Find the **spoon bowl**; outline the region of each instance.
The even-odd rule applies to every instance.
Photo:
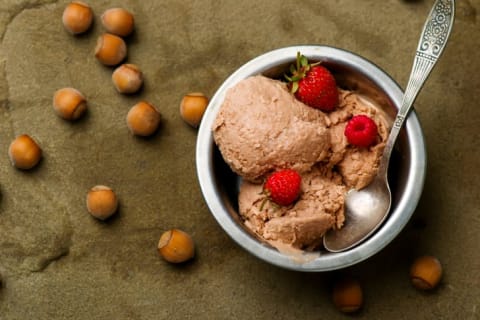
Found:
[[[340,252],[351,248],[373,234],[386,218],[391,206],[392,199],[389,185],[385,177],[377,175],[371,183],[366,187],[358,191],[353,189],[348,192],[345,200],[346,214],[346,221],[340,232],[336,231],[330,232],[324,238],[324,245],[330,252]]]

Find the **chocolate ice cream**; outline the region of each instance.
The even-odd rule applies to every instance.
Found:
[[[253,76],[242,81],[229,89],[212,128],[215,141],[224,159],[234,172],[243,177],[238,197],[239,212],[247,228],[262,239],[282,250],[286,248],[306,250],[314,250],[320,246],[324,233],[331,228],[341,228],[344,222],[344,195],[351,188],[361,189],[370,183],[377,171],[379,159],[384,147],[390,127],[391,121],[384,113],[355,92],[339,89],[339,106],[332,112],[326,113],[303,104],[290,93],[285,83],[262,76]],[[290,206],[280,206],[273,203],[263,191],[263,182],[268,174],[281,168],[291,168],[297,170],[302,176],[302,188],[300,198]],[[368,148],[355,147],[349,144],[344,134],[346,123],[356,114],[365,114],[374,120],[378,128],[378,135],[376,143]]]

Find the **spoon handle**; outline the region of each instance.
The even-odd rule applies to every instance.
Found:
[[[386,173],[390,156],[394,146],[397,137],[408,115],[419,92],[445,47],[453,25],[455,9],[455,0],[437,0],[432,8],[423,28],[417,49],[415,58],[408,83],[403,98],[400,110],[398,112],[386,144],[384,152],[380,164],[379,173]]]

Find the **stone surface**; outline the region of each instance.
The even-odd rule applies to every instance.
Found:
[[[200,90],[211,96],[224,79],[240,65],[266,51],[294,44],[325,44],[352,50],[375,62],[401,84],[406,84],[420,31],[433,1],[324,0],[295,2],[283,0],[199,1],[89,1],[95,13],[95,24],[89,33],[75,37],[63,30],[60,17],[67,1],[28,1],[4,0],[0,2],[0,150],[4,150],[0,160],[0,273],[4,281],[0,291],[0,319],[329,319],[342,318],[331,302],[331,280],[341,272],[299,273],[273,267],[246,253],[223,232],[205,206],[196,178],[194,155],[196,132],[182,121],[177,108],[184,93]],[[480,183],[478,133],[480,91],[479,22],[480,0],[458,0],[456,24],[448,47],[415,104],[426,138],[429,159],[425,189],[415,215],[400,236],[377,255],[342,272],[357,276],[364,285],[366,305],[357,318],[374,319],[479,319],[480,263],[478,256],[480,217],[478,209]],[[126,40],[129,47],[128,61],[143,68],[146,84],[141,93],[131,96],[119,96],[110,80],[112,69],[100,65],[92,55],[97,37],[103,30],[98,18],[106,8],[122,6],[136,14],[136,32]],[[193,236],[198,248],[195,260],[183,266],[170,266],[156,254],[156,244],[163,230],[174,227],[182,228]],[[408,281],[408,268],[414,257],[421,254],[435,254],[444,264],[445,276],[439,289],[429,295],[416,292]],[[125,122],[127,110],[142,98],[156,105],[164,117],[161,129],[152,139],[140,139],[130,135]],[[27,173],[13,169],[6,153],[11,140],[21,132],[32,135],[43,148],[44,158],[37,169]],[[88,114],[80,122],[70,123],[55,116],[51,104],[54,91],[70,85],[85,93],[89,104]],[[86,190],[99,183],[111,186],[120,197],[120,210],[115,218],[102,223],[90,217],[85,208]]]

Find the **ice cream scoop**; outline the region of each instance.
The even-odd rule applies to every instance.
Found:
[[[351,248],[365,240],[380,226],[387,216],[390,210],[392,198],[387,176],[390,157],[397,138],[418,94],[445,47],[454,22],[455,0],[437,0],[432,8],[422,31],[411,73],[403,98],[400,110],[398,112],[386,144],[380,163],[378,173],[372,182],[366,187],[360,190],[349,190],[345,199],[345,225],[340,229],[331,229],[324,237],[324,247],[330,252],[340,252]]]

